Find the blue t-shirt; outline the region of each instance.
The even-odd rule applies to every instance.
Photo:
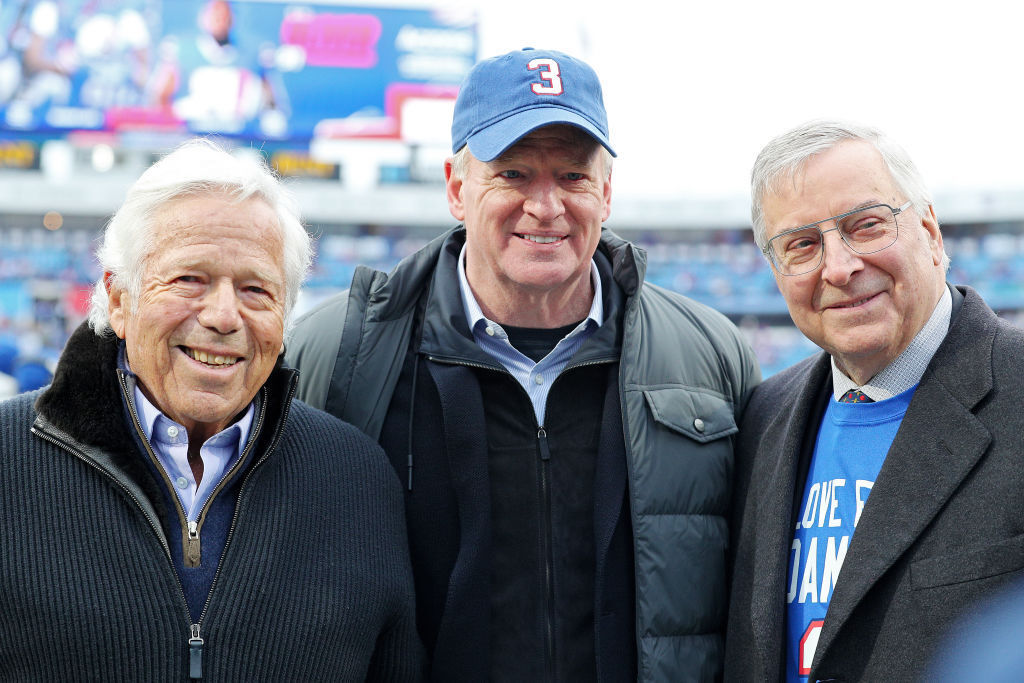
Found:
[[[917,385],[890,399],[873,403],[841,403],[830,400],[819,430],[796,523],[790,555],[787,588],[787,682],[804,683],[807,679],[822,624],[852,536],[874,482],[895,436]]]

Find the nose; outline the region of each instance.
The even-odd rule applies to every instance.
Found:
[[[201,306],[198,316],[199,323],[205,327],[223,335],[227,335],[239,330],[242,323],[239,311],[239,301],[232,282],[225,280],[218,280],[211,284],[210,288],[201,301]]]
[[[524,212],[534,217],[539,223],[551,223],[564,213],[564,204],[562,198],[562,190],[555,179],[542,177],[534,180],[526,190],[527,195],[523,205]]]
[[[821,278],[835,286],[843,286],[847,284],[854,273],[862,269],[864,265],[860,255],[854,252],[842,239],[837,229],[823,231],[823,246],[824,252],[822,256],[823,262],[821,273]]]

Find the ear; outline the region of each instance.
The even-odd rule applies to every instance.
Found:
[[[610,215],[611,207],[612,185],[611,186],[612,175],[609,171],[604,183],[603,194],[603,213],[602,222],[606,222]]]
[[[937,218],[936,218],[933,205],[929,205],[926,212],[921,215],[921,219],[922,225],[925,231],[927,244],[932,256],[933,263],[937,266],[941,264],[944,252],[943,239]]]
[[[111,328],[119,338],[124,339],[128,310],[130,304],[127,292],[115,283],[112,273],[104,272],[103,279],[108,295],[108,314]]]
[[[464,205],[461,193],[463,185],[463,180],[457,177],[452,173],[453,163],[453,158],[448,158],[445,162],[444,169],[446,184],[446,192],[450,213],[457,220],[463,223],[465,215]]]

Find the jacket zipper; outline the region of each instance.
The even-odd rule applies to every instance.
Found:
[[[556,680],[555,630],[555,601],[553,576],[554,572],[552,519],[550,481],[550,463],[551,455],[545,428],[539,425],[537,435],[540,458],[538,462],[541,529],[541,547],[544,566],[543,572],[545,604],[545,661],[546,679],[550,681]]]
[[[201,543],[200,530],[211,503],[242,465],[247,457],[254,439],[250,439],[250,443],[245,448],[230,471],[225,475],[204,502],[196,521],[188,520],[183,507],[163,467],[160,463],[146,437],[133,400],[127,401],[134,426],[150,458],[165,484],[172,493],[183,534],[183,562],[186,567],[193,568],[200,566],[201,560]],[[125,375],[119,372],[120,384],[127,400],[130,395]],[[258,434],[264,420],[265,409],[261,409],[253,434]],[[263,400],[264,406],[267,400],[264,394]]]
[[[192,622],[184,590],[174,569],[169,546],[160,529],[158,522],[147,513],[139,500],[122,482],[98,465],[75,446],[59,438],[33,426],[30,431],[41,438],[68,452],[99,472],[122,489],[135,504],[153,529],[168,561],[168,566],[172,573],[186,618],[186,622]],[[197,661],[199,675],[192,678],[201,678],[201,660],[202,640],[199,636],[199,624],[190,624],[190,636],[189,640],[190,656],[190,674]],[[195,639],[198,645],[198,654],[193,649]]]
[[[632,538],[633,571],[635,576],[639,576],[639,548],[636,536],[637,518],[632,502],[634,498],[634,457],[629,436],[631,429],[628,417],[626,401],[620,399],[619,403],[620,417],[624,438],[624,451],[627,480],[627,500],[629,504],[630,526],[633,531]],[[642,645],[643,637],[640,627],[641,620],[640,611],[641,600],[639,594],[638,581],[634,580],[633,595],[636,612],[634,616],[633,632],[637,655],[638,670],[643,671],[649,667]],[[627,349],[631,340],[627,340],[629,325],[636,323],[640,292],[638,287],[635,297],[626,302],[622,320],[622,346]],[[617,370],[620,395],[625,385],[625,364],[620,363]]]
[[[170,559],[171,552],[169,546],[163,536],[158,522],[147,513],[138,498],[121,482],[83,453],[78,448],[43,429],[51,429],[51,427],[37,428],[34,424],[29,430],[44,440],[68,452],[91,467],[116,484],[136,505],[154,531],[166,555]]]
[[[550,482],[550,464],[551,454],[545,427],[538,424],[536,434],[539,453],[538,469],[539,475],[540,515],[542,529],[540,542],[543,561],[544,601],[544,634],[545,670],[549,681],[557,680],[557,666],[555,642],[555,614],[553,540]],[[431,361],[453,365],[462,365],[504,373],[513,379],[533,408],[528,392],[520,385],[506,368],[458,359],[450,359],[427,356]],[[603,364],[614,362],[614,359],[596,359],[575,364],[568,364],[556,378],[555,383],[567,371],[583,367]]]
[[[201,555],[201,548],[199,532],[199,525],[190,523],[180,500],[174,490],[173,484],[169,479],[166,472],[156,456],[146,436],[141,424],[132,394],[128,386],[126,376],[122,371],[118,369],[118,380],[132,420],[132,424],[144,447],[148,457],[155,467],[166,488],[172,492],[171,497],[174,503],[174,508],[178,516],[182,535],[183,562],[185,567],[193,568],[199,566]]]
[[[204,641],[200,636],[200,625],[204,620],[211,600],[223,567],[223,561],[230,545],[239,515],[239,509],[242,503],[245,486],[253,474],[270,456],[276,449],[282,429],[287,420],[292,400],[297,389],[297,383],[293,380],[290,385],[277,431],[264,454],[247,470],[239,486],[239,493],[222,552],[205,602],[198,621],[192,624],[189,641],[190,663],[190,678],[195,679],[202,678],[202,653]],[[255,431],[238,462],[243,462],[262,429],[265,420],[268,398],[264,391],[261,411],[254,426]],[[224,482],[222,481],[211,495],[208,503],[220,489]],[[206,507],[204,504],[204,516]]]
[[[200,636],[200,624],[196,623],[191,625],[190,637],[188,642],[189,646],[189,679],[202,679],[202,652],[204,641]]]
[[[130,397],[125,375],[119,371],[119,380],[128,404],[134,427],[161,477],[172,494],[183,530],[183,562],[186,567],[199,567],[201,558],[201,548],[200,527],[212,502],[245,461],[262,428],[265,419],[267,399],[266,392],[262,389],[262,407],[248,443],[230,472],[222,479],[204,502],[197,520],[193,521],[187,520],[184,509],[145,435],[133,401]],[[202,660],[204,641],[200,636],[200,628],[223,562],[219,561],[208,595],[199,619],[190,625],[190,633],[188,641],[190,679],[202,679]],[[237,505],[220,559],[222,560],[229,544],[237,515]],[[281,425],[287,417],[287,411],[295,391],[294,381],[289,392],[288,399]],[[250,470],[254,469],[265,460],[276,445],[276,439],[273,445]],[[184,590],[179,581],[179,588],[184,599]],[[240,486],[240,491],[247,479],[247,475]]]
[[[545,670],[549,681],[559,680],[555,638],[555,619],[554,570],[550,472],[551,453],[546,430],[543,425],[538,425],[537,438],[540,457],[539,464],[539,480],[542,527],[542,540],[544,565],[545,621]],[[609,363],[609,359],[598,359],[574,364],[567,364],[552,384],[552,389],[565,372],[578,368]]]

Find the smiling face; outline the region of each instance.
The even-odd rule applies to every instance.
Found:
[[[190,441],[201,441],[225,428],[245,409],[271,373],[283,344],[284,303],[283,244],[275,213],[262,199],[251,199],[238,203],[221,194],[181,198],[165,206],[155,217],[154,242],[144,265],[141,293],[134,306],[127,291],[113,285],[109,291],[110,324],[117,336],[125,339],[128,362],[147,398],[170,418],[186,427]]]
[[[525,322],[518,314],[546,306],[555,317],[573,317],[582,303],[584,316],[590,304],[590,263],[600,238],[601,225],[610,213],[611,186],[599,145],[586,135],[565,125],[547,126],[525,137],[494,161],[484,163],[470,156],[463,177],[456,177],[447,165],[449,206],[452,214],[466,225],[467,277],[486,314],[497,316],[498,322]]]
[[[824,261],[818,269],[800,276],[774,276],[794,322],[807,337],[833,356],[839,368],[861,385],[901,354],[928,320],[942,293],[944,279],[942,237],[932,209],[923,217],[911,208],[898,215],[898,240],[889,248],[870,255],[856,255],[843,243],[835,230],[824,235]],[[905,203],[877,150],[867,142],[847,141],[809,159],[791,183],[762,198],[768,239],[786,230],[818,221],[869,203],[884,203],[896,207]],[[835,226],[829,223],[821,225],[822,231]]]

